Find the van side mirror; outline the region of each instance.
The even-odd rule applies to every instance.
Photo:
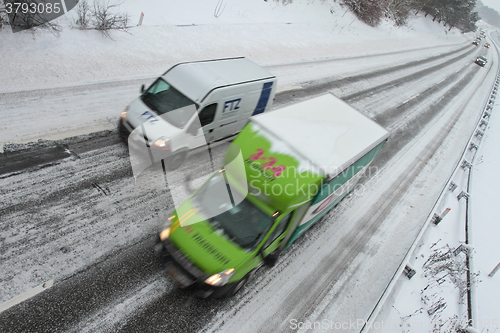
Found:
[[[145,89],[145,85],[143,83],[141,86],[140,92],[143,93],[144,93]]]
[[[198,125],[196,122],[194,123],[187,129],[187,133],[191,134],[192,136],[196,136],[198,133],[199,127],[196,125]]]

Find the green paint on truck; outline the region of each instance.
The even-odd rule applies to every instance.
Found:
[[[168,257],[167,273],[183,287],[193,284],[199,285],[199,295],[216,297],[235,294],[262,263],[274,264],[279,254],[353,190],[359,180],[369,168],[371,162],[383,145],[390,133],[330,93],[313,99],[254,117],[229,147],[224,158],[224,166],[217,171],[188,199],[176,209],[160,233],[156,250]]]

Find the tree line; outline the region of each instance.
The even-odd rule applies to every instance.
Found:
[[[495,10],[489,7],[484,5],[481,1],[477,0],[477,6],[476,8],[482,20],[486,21],[488,23],[497,27],[500,27],[500,14]]]
[[[372,26],[377,26],[385,18],[393,21],[398,26],[405,25],[410,17],[420,13],[427,17],[430,16],[433,20],[442,24],[450,30],[453,28],[457,28],[464,32],[469,32],[477,29],[476,22],[480,19],[479,14],[475,11],[476,0],[343,0],[339,3],[346,6],[362,21]]]

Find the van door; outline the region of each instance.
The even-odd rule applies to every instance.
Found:
[[[223,138],[231,135],[238,132],[242,129],[241,117],[244,109],[244,100],[243,95],[238,95],[225,98],[222,103],[220,115],[218,116],[216,120],[218,126],[217,133],[218,138]]]
[[[203,130],[203,134],[205,135],[206,142],[208,143],[216,139],[217,133],[216,123],[214,121],[217,111],[218,105],[217,103],[213,103],[204,107],[199,113],[200,124]]]
[[[267,106],[270,99],[273,88],[273,81],[269,82],[266,82],[263,84],[261,93],[256,107],[254,111],[253,112],[252,116],[262,113],[265,111]]]
[[[189,126],[186,131],[191,137],[189,148],[192,149],[199,147],[214,140],[216,133],[215,129],[216,125],[214,121],[217,111],[218,103],[212,103],[202,108],[193,118]]]

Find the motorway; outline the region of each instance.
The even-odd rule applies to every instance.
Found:
[[[6,146],[6,152],[0,155],[0,222],[2,303],[52,278],[54,286],[0,314],[0,332],[151,332],[235,331],[290,332],[290,319],[327,318],[338,320],[366,318],[397,266],[397,261],[411,244],[461,151],[461,142],[467,139],[478,115],[496,74],[498,64],[494,61],[483,68],[472,63],[476,56],[486,54],[489,58],[498,57],[496,50],[462,44],[444,52],[440,49],[414,52],[412,61],[397,61],[397,54],[366,68],[350,67],[352,71],[325,78],[307,80],[293,73],[312,67],[316,68],[346,66],[348,60],[290,64],[268,68],[290,84],[295,76],[294,88],[277,93],[274,103],[276,108],[329,92],[334,93],[389,130],[390,138],[373,163],[373,171],[362,179],[359,192],[349,196],[284,254],[274,268],[263,267],[239,294],[228,300],[197,299],[191,290],[180,290],[165,276],[163,263],[152,251],[156,231],[174,207],[170,191],[176,184],[165,185],[161,172],[153,167],[136,181],[132,175],[127,146],[118,137],[116,130],[107,130],[58,140]],[[201,156],[195,156],[186,164],[197,165],[196,175],[213,169],[211,164]],[[21,105],[28,94],[12,92],[1,103]],[[213,148],[214,166],[218,166],[226,144]],[[107,89],[129,89],[132,82],[110,84]],[[66,92],[52,95],[50,103],[63,103]],[[174,175],[169,181],[181,183],[183,179]],[[404,236],[394,233],[394,229],[405,230]],[[477,110],[466,106],[470,103],[478,104]],[[372,267],[384,265],[384,273]],[[409,205],[418,209],[409,213]],[[400,218],[403,213],[413,218]]]

